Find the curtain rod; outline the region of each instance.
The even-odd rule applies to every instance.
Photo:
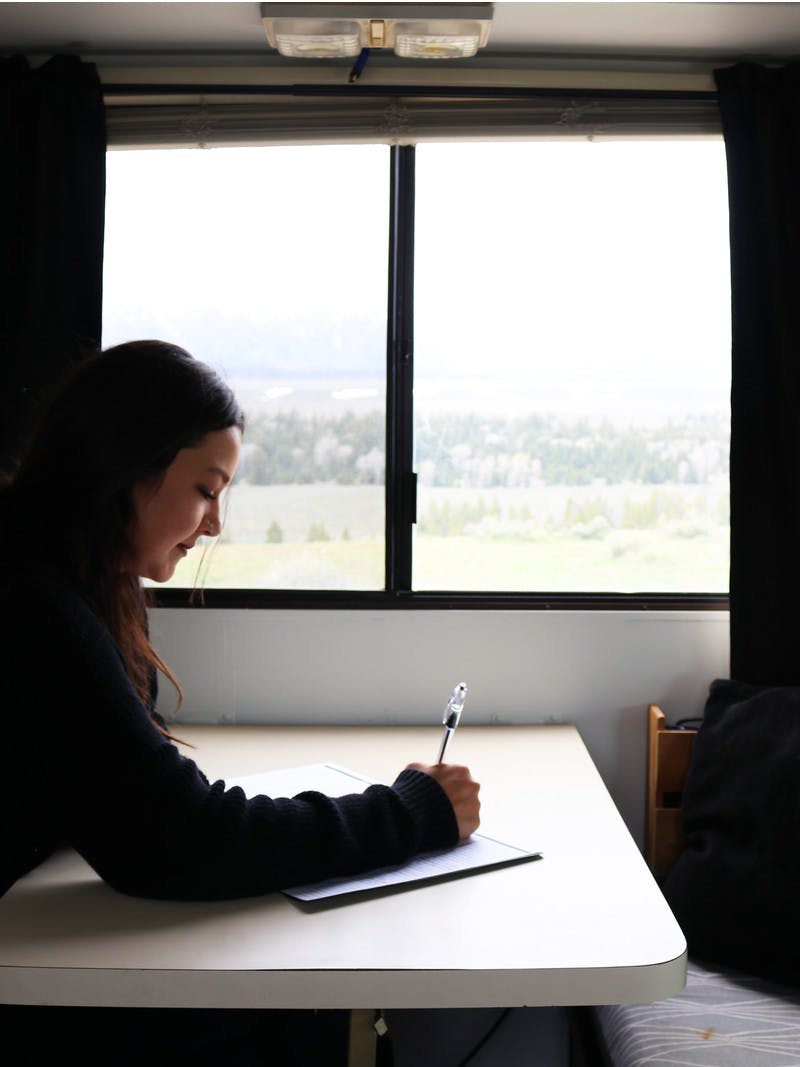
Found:
[[[340,97],[400,96],[407,97],[485,99],[520,99],[558,97],[605,99],[644,99],[707,101],[716,99],[717,93],[713,90],[691,90],[556,88],[471,87],[459,86],[400,86],[396,85],[370,86],[346,84],[342,85],[311,85],[305,84],[283,85],[200,84],[196,83],[177,84],[107,83],[102,86],[104,95],[211,95],[267,96],[274,95]]]

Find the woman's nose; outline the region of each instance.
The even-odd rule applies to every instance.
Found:
[[[219,506],[217,501],[213,501],[204,519],[202,526],[202,533],[207,536],[211,537],[215,537],[219,535],[221,531],[221,522],[219,512]]]

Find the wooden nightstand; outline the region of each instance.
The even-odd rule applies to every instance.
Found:
[[[648,756],[645,849],[645,858],[656,878],[663,878],[684,848],[681,818],[681,808],[684,784],[691,760],[697,729],[668,729],[664,713],[658,705],[650,704],[648,710]]]

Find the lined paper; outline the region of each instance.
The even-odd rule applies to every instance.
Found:
[[[309,902],[463,874],[540,858],[541,854],[476,833],[452,848],[421,853],[405,864],[373,870],[356,876],[347,876],[288,888],[282,891],[294,899]],[[333,797],[362,792],[373,782],[340,765],[319,763],[227,780],[228,786],[239,785],[249,798],[262,793],[272,797],[292,797],[304,791],[313,790]]]

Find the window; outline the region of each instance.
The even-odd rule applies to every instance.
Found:
[[[730,351],[727,216],[724,151],[721,141],[574,141],[547,143],[422,145],[417,149],[415,257],[415,438],[419,493],[413,555],[413,584],[416,589],[709,592],[727,590]]]
[[[728,573],[729,289],[724,147],[720,138],[435,143],[402,150],[412,162],[405,173],[392,166],[398,150],[375,144],[117,151],[109,152],[104,307],[104,345],[146,335],[174,340],[222,371],[249,413],[246,441],[221,543],[211,554],[205,588],[378,591],[386,588],[444,592],[725,593]],[[413,257],[413,389],[405,397],[417,483],[417,514],[410,545],[410,573],[396,581],[385,559],[397,531],[386,526],[387,384],[387,299],[399,262],[388,236],[399,184],[407,183],[399,256]],[[407,473],[391,441],[398,399],[389,382],[389,485]],[[194,565],[186,559],[171,584],[193,586]],[[390,524],[408,519],[392,504]]]
[[[118,152],[109,154],[104,292],[104,346],[148,335],[176,342],[216,368],[230,383],[247,412],[247,431],[235,487],[229,495],[223,536],[209,557],[204,586],[378,590],[384,586],[384,510],[387,246],[386,203],[388,152],[379,146]],[[197,561],[188,556],[178,567],[171,585],[193,586]]]

